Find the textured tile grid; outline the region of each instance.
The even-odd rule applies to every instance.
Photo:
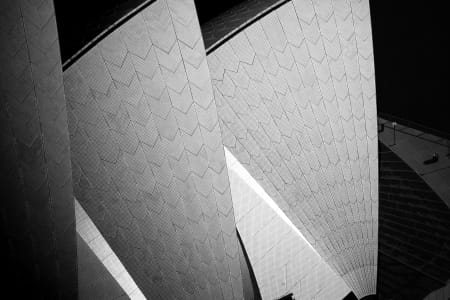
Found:
[[[4,194],[1,217],[9,250],[4,272],[8,272],[8,265],[14,266],[9,275],[11,279],[17,275],[18,284],[28,286],[26,291],[38,298],[57,299],[76,299],[77,295],[77,251],[73,200],[72,179],[67,121],[66,103],[63,91],[63,81],[53,2],[49,0],[35,1],[11,1],[7,0],[0,3],[0,97],[1,148],[2,156],[0,175]],[[17,291],[17,297],[21,297],[21,291]]]
[[[78,279],[78,300],[97,299],[118,299],[125,300],[129,298],[119,284],[105,267],[85,241],[77,233],[77,253],[78,263],[77,267]]]
[[[77,200],[75,200],[76,230],[79,235],[105,267],[130,299],[146,299],[122,264],[110,247],[94,224]]]
[[[240,175],[240,171],[231,164],[228,164],[228,170],[235,214],[243,216],[236,223],[246,249],[256,277],[263,299],[275,299],[292,291],[297,299],[339,299],[344,297],[350,290],[342,278],[336,274],[320,256],[282,219]],[[274,215],[271,219],[259,222],[254,219],[253,214],[266,215]]]
[[[233,209],[221,136],[206,57],[193,1],[159,0],[151,5],[108,36],[64,73],[65,91],[68,99],[75,195],[138,285],[146,297],[153,299],[241,299],[243,292]]]
[[[208,55],[208,63],[210,68],[224,143],[258,181],[326,260],[346,281],[358,297],[375,293],[376,279],[378,213],[378,163],[373,55],[368,1],[299,1],[287,3],[256,22]]]

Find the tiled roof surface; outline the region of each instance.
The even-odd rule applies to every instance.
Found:
[[[119,259],[110,247],[95,225],[76,199],[75,200],[76,229],[77,229],[79,255],[78,260],[78,282],[80,299],[117,299],[124,300],[126,299],[137,300],[146,299]],[[80,257],[80,255],[87,255],[87,257]]]
[[[152,299],[241,299],[243,292],[234,216],[220,130],[203,43],[193,0],[157,0],[104,39],[64,72],[65,90],[69,108],[69,124],[74,177],[74,194],[146,297]]]
[[[90,248],[86,242],[77,234],[78,272],[78,279],[79,299],[116,299],[125,300],[130,299],[123,290],[112,275],[108,271],[99,259]]]
[[[224,144],[248,170],[324,258],[346,281],[358,297],[375,293],[376,280],[378,213],[378,176],[377,127],[374,72],[369,6],[368,1],[322,1],[296,0],[284,4],[234,36],[207,56],[212,78]]]
[[[58,40],[53,4],[52,0],[33,1],[1,0],[0,5],[0,145],[0,179],[2,186],[2,203],[0,207],[1,247],[4,253],[1,269],[6,278],[14,283],[4,284],[13,299],[77,299],[77,251],[69,144],[69,136]]]
[[[342,278],[338,276],[308,243],[268,204],[261,193],[261,189],[256,190],[248,178],[248,172],[244,171],[244,167],[226,153],[233,202],[236,219],[236,224],[248,254],[263,299],[277,299],[286,294],[292,292],[295,299],[342,299],[350,290]]]

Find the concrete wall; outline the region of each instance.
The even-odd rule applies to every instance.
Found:
[[[18,299],[77,299],[77,255],[70,155],[67,123],[66,102],[64,97],[62,71],[53,4],[52,0],[36,1],[26,1],[6,0],[0,2],[0,150],[0,178],[2,194],[0,229],[2,237],[0,246],[5,254],[2,261],[2,273],[8,278],[4,287]]]
[[[375,293],[376,285],[378,223],[378,174],[377,129],[374,70],[369,5],[368,1],[322,1],[294,0],[281,6],[244,29],[209,54],[208,58],[224,143],[282,209],[327,262],[343,278],[358,297]]]
[[[237,160],[227,154],[227,159],[232,196],[237,226],[250,261],[263,299],[277,299],[284,295],[293,292],[295,299],[343,299],[351,290],[341,277],[337,275],[303,237],[293,230],[262,197],[261,192],[254,188]]]
[[[86,211],[147,298],[160,299],[241,299],[243,293],[234,217],[221,136],[203,42],[193,1],[158,0],[113,32],[64,72],[64,82],[69,111],[69,121],[75,196]]]

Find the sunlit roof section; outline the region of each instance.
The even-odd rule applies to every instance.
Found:
[[[90,218],[75,198],[76,228],[77,232],[110,273],[117,282],[129,297],[131,300],[141,300],[146,298],[143,294],[121,262]]]
[[[239,160],[320,255],[347,283],[359,298],[376,293],[378,242],[378,160],[375,79],[369,1],[326,1],[295,0],[282,3],[221,42],[219,46],[207,54],[224,145]]]
[[[283,220],[296,234],[300,236],[307,245],[315,252],[317,251],[314,248],[286,215],[269,195],[265,191],[255,179],[251,175],[239,162],[227,148],[225,148],[225,152],[227,164],[229,171],[235,172],[245,183],[252,190],[275,212],[277,216]],[[238,206],[242,203],[236,203]],[[238,215],[238,213],[235,214]]]
[[[207,62],[194,1],[159,0],[153,2],[116,28],[64,71],[64,89],[69,108],[68,112],[72,165],[74,172],[74,194],[102,233],[146,297],[153,299],[242,299],[242,282],[232,202],[228,184],[220,130]]]
[[[291,221],[238,160],[225,147],[225,152],[235,215],[236,225],[241,236],[255,274],[263,299],[275,299],[288,293],[293,293],[297,299],[341,299],[351,290],[340,276],[336,274],[320,256]]]

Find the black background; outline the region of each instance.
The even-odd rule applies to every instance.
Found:
[[[442,1],[433,2],[415,1],[384,1],[370,0],[371,11],[375,66],[378,112],[391,114],[439,130],[450,133],[449,60],[450,53],[449,49],[448,14]]]

